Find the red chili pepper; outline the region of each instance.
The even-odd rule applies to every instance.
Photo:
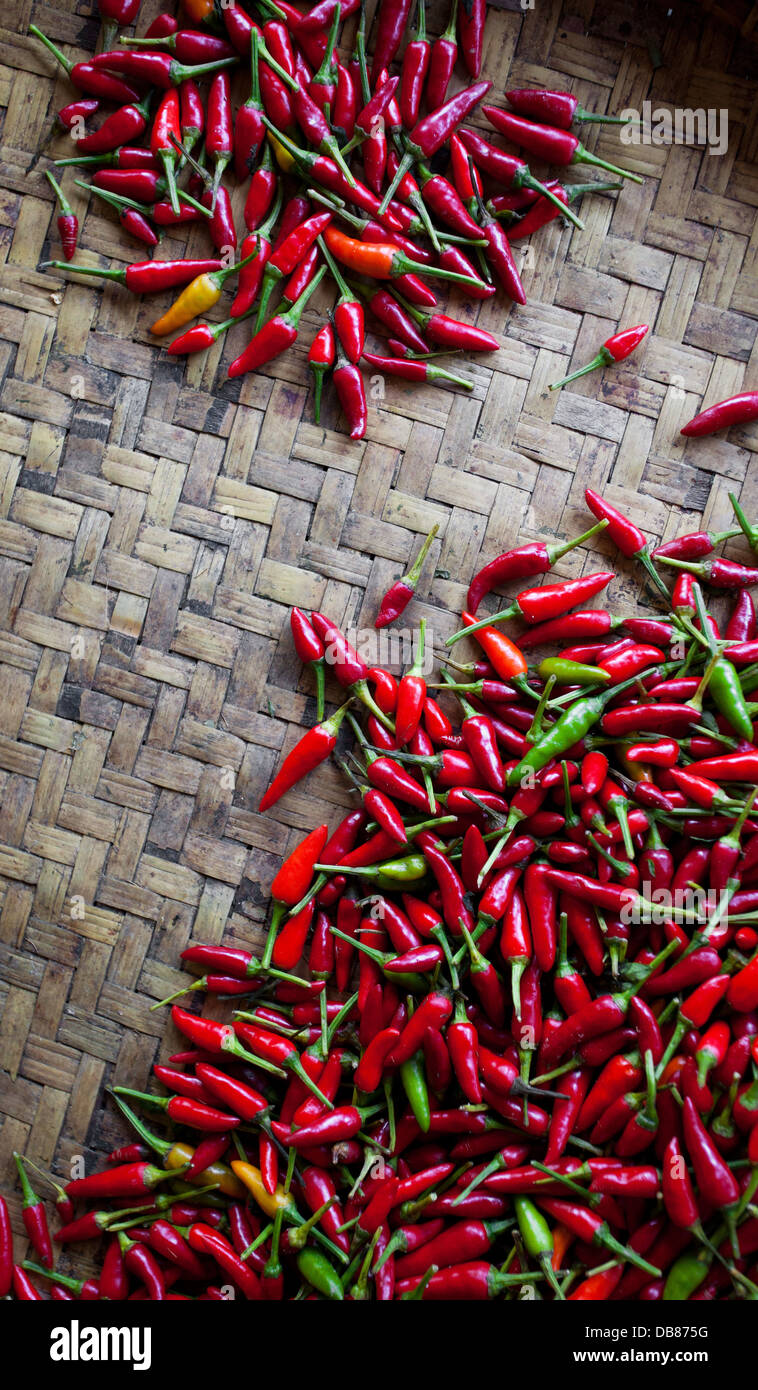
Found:
[[[360,439],[365,436],[367,425],[367,406],[363,378],[358,366],[349,361],[342,350],[341,344],[337,344],[336,362],[333,373],[333,379],[339,400],[347,421],[350,439]]]
[[[44,1203],[35,1193],[27,1176],[21,1156],[14,1152],[14,1159],[16,1163],[22,1190],[22,1218],[30,1243],[44,1265],[50,1269],[53,1265],[53,1252]]]
[[[94,1173],[82,1178],[73,1180],[66,1184],[66,1194],[72,1198],[83,1197],[105,1198],[121,1196],[136,1196],[149,1192],[159,1183],[177,1175],[173,1170],[162,1170],[147,1162],[137,1162],[118,1166],[99,1173]],[[62,1230],[55,1233],[57,1241],[63,1239]]]
[[[462,349],[468,351],[496,351],[499,346],[496,338],[488,332],[475,326],[463,323],[441,313],[423,310],[410,304],[406,301],[401,301],[409,314],[424,331],[436,346],[453,349]]]
[[[176,288],[180,285],[185,285],[198,275],[211,274],[215,271],[223,270],[223,260],[193,260],[153,261],[139,261],[116,270],[99,270],[93,265],[75,265],[77,275],[100,275],[107,279],[115,279],[136,295],[147,295]],[[51,265],[65,271],[69,268],[65,261],[50,261]]]
[[[417,123],[423,89],[430,60],[431,45],[426,36],[425,13],[425,0],[418,0],[416,11],[416,24],[403,54],[401,82],[401,95],[400,102],[403,125],[408,129]]]
[[[465,118],[490,90],[491,83],[484,81],[470,86],[444,102],[442,106],[426,115],[405,137],[405,152],[382,200],[380,211],[384,211],[402,178],[414,162],[430,157],[436,153]]]
[[[574,540],[552,545],[542,542],[535,542],[501,554],[477,572],[470,584],[466,607],[474,615],[483,597],[493,589],[512,580],[547,573],[561,557],[585,542],[605,527],[603,521]]]
[[[525,162],[492,145],[476,132],[464,128],[459,133],[460,140],[481,169],[509,189],[518,192],[524,189],[529,189],[556,205],[559,212],[581,230],[584,225],[571,208],[566,204],[545,184],[535,178]],[[493,213],[501,210],[493,206]]]
[[[147,101],[141,103],[130,102],[107,117],[97,130],[77,139],[77,151],[86,155],[109,153],[123,146],[129,146],[132,142],[136,143],[147,127],[148,107]]]
[[[661,557],[662,563],[683,568],[690,574],[704,580],[712,587],[728,589],[739,588],[758,583],[758,568],[745,566],[722,558],[710,559],[697,563],[672,560],[666,557]]]
[[[510,89],[504,94],[510,105],[517,114],[533,121],[539,121],[568,131],[574,122],[595,122],[617,124],[627,124],[625,117],[611,117],[601,113],[592,113],[581,107],[576,97],[566,91],[534,89]]]
[[[52,187],[61,210],[57,220],[57,226],[63,252],[66,261],[70,261],[75,254],[79,230],[79,223],[62,189],[50,171],[48,170],[46,175]]]
[[[458,0],[452,0],[450,14],[447,26],[432,47],[429,63],[429,72],[425,92],[427,108],[431,112],[436,111],[445,101],[450,80],[454,69],[457,56],[457,42],[456,37]]]
[[[644,324],[615,333],[605,341],[592,361],[550,385],[549,390],[555,390],[594,370],[626,359],[637,347],[649,330],[649,325]]]
[[[678,559],[689,560],[696,560],[708,555],[722,542],[740,534],[739,528],[722,532],[712,532],[704,531],[684,534],[656,548],[653,552],[654,557],[665,556]]]
[[[322,267],[300,297],[286,313],[278,313],[257,330],[248,347],[229,366],[227,375],[232,378],[254,370],[282,354],[297,338],[300,318],[308,300],[318,286],[326,271],[326,267]],[[265,277],[272,263],[273,256],[264,269],[264,296],[265,292]],[[264,302],[262,295],[259,315]]]
[[[506,234],[509,242],[521,240],[563,215],[554,201],[541,196],[514,224],[506,223]],[[555,181],[551,181],[546,186],[548,190],[564,207],[589,193],[596,192],[612,191],[620,189],[623,185],[616,182],[581,183],[568,188]],[[488,205],[493,214],[498,217],[509,211],[506,200],[501,197],[490,200]]]
[[[101,66],[94,61],[73,64],[51,40],[35,25],[29,25],[29,32],[41,41],[65,71],[72,82],[78,89],[102,100],[112,102],[118,105],[139,100],[140,95],[136,87],[108,72],[102,71]]]
[[[486,20],[486,0],[461,0],[458,10],[458,32],[462,57],[469,76],[474,79],[478,78],[481,68],[485,20]]]
[[[384,3],[379,12],[378,26],[375,41],[374,54],[371,75],[372,86],[376,86],[378,76],[381,70],[389,66],[396,54],[403,37],[412,6],[412,0],[389,0],[389,3]]]
[[[256,1301],[262,1298],[261,1284],[256,1274],[238,1256],[231,1245],[221,1233],[202,1223],[194,1223],[188,1228],[187,1237],[190,1247],[199,1253],[209,1255],[240,1290],[248,1300]]]
[[[14,1264],[12,1268],[12,1288],[15,1298],[19,1301],[41,1301],[42,1297],[35,1287],[22,1267]]]
[[[72,130],[97,112],[101,103],[96,99],[88,99],[84,98],[69,103],[58,111],[57,116],[58,121],[65,130]]]
[[[335,363],[336,355],[334,332],[331,322],[327,322],[315,337],[308,354],[308,365],[313,374],[315,383],[314,416],[316,424],[320,423],[320,409],[324,378],[332,369]]]
[[[664,593],[668,602],[668,593],[650,558],[650,550],[642,531],[616,508],[592,489],[586,488],[585,499],[589,508],[598,519],[608,520],[608,536],[627,557],[637,559],[643,564],[659,590]]]
[[[332,107],[335,100],[338,82],[338,64],[335,59],[335,52],[339,27],[341,23],[340,5],[334,4],[327,35],[327,44],[320,64],[307,86],[308,93],[330,123]]]
[[[227,57],[213,61],[189,66],[176,61],[168,53],[146,52],[130,52],[114,50],[101,52],[92,60],[92,66],[96,69],[125,75],[139,82],[143,82],[166,92],[188,78],[196,79],[208,74],[236,65],[237,58]]]
[[[613,165],[588,151],[575,136],[566,130],[546,125],[536,125],[531,121],[495,107],[486,106],[481,109],[492,126],[509,141],[539,158],[553,164],[564,165],[587,163],[603,168],[618,176],[640,183],[642,179],[637,175]]]
[[[749,423],[758,417],[758,392],[748,391],[715,404],[696,416],[681,429],[680,433],[689,437],[700,437],[711,434],[723,428],[728,428],[733,425]]]

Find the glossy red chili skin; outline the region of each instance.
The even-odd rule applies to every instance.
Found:
[[[749,391],[727,399],[714,405],[697,415],[680,430],[681,434],[690,437],[702,437],[732,425],[748,423],[758,418],[758,391]]]

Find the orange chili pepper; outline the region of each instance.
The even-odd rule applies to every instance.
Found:
[[[415,272],[469,285],[476,282],[469,277],[438,267],[426,265],[412,260],[398,247],[391,243],[368,243],[352,238],[331,223],[323,232],[323,239],[332,255],[351,270],[375,279],[387,279]]]
[[[474,633],[476,640],[485,652],[491,664],[502,679],[507,681],[511,677],[524,674],[528,668],[522,651],[502,633],[494,627],[486,626]],[[465,627],[475,626],[476,620],[469,612],[464,610],[462,620]]]

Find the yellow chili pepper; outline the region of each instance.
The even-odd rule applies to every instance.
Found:
[[[273,133],[274,132],[268,131],[268,139],[273,149],[275,157],[279,166],[283,172],[288,173],[292,170],[295,164],[295,160]]]
[[[294,1200],[291,1193],[285,1192],[281,1185],[278,1185],[274,1194],[269,1194],[264,1185],[260,1170],[250,1163],[239,1160],[233,1160],[231,1166],[234,1173],[246,1187],[265,1214],[273,1218],[278,1210],[294,1207]]]
[[[221,1192],[236,1200],[244,1196],[244,1188],[226,1164],[216,1161],[189,1181],[200,1186],[216,1184]],[[181,1169],[189,1163],[195,1151],[190,1145],[178,1141],[172,1147],[165,1160],[165,1166],[170,1169]]]
[[[167,335],[182,327],[192,319],[207,312],[219,300],[225,279],[230,275],[239,271],[258,256],[258,245],[253,251],[241,261],[218,271],[199,275],[188,284],[174,303],[159,320],[152,325],[151,332],[156,335]]]

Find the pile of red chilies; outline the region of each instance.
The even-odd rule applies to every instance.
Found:
[[[205,223],[216,257],[203,260],[143,261],[118,269],[73,264],[79,221],[51,171],[48,175],[60,203],[59,233],[66,260],[46,264],[116,281],[138,295],[182,289],[176,302],[151,325],[175,356],[207,350],[240,319],[254,319],[252,340],[227,368],[230,378],[254,371],[278,357],[296,341],[302,310],[328,270],[338,298],[307,354],[315,383],[315,418],[318,424],[324,378],[331,377],[352,438],[363,438],[367,423],[366,391],[360,363],[381,376],[473,389],[473,383],[438,365],[436,358],[451,351],[492,352],[500,346],[494,334],[441,312],[432,285],[457,284],[471,300],[487,300],[500,285],[513,303],[526,303],[513,245],[560,216],[582,227],[571,205],[589,191],[620,188],[622,183],[541,184],[523,160],[462,125],[492,86],[479,80],[486,9],[484,0],[453,0],[449,26],[433,43],[425,32],[425,0],[416,0],[414,27],[392,74],[413,8],[412,0],[382,0],[375,29],[373,57],[367,60],[361,0],[322,0],[306,13],[284,0],[259,0],[249,7],[210,0],[183,0],[180,20],[161,13],[143,37],[115,36],[118,27],[133,24],[140,6],[132,0],[110,0],[99,5],[108,26],[105,49],[88,62],[73,63],[33,25],[31,31],[57,58],[83,96],[59,112],[60,122],[76,139],[76,153],[55,164],[86,166],[91,178],[76,184],[115,210],[125,230],[146,246],[156,247],[162,230],[183,223]],[[491,127],[528,156],[561,167],[585,162],[641,182],[586,150],[569,128],[577,122],[615,119],[583,111],[570,93],[521,90],[506,93],[511,109],[481,108]],[[245,187],[244,232],[240,247],[226,174]],[[227,319],[194,323],[216,305],[230,277],[238,277]],[[340,25],[360,10],[353,53],[341,60],[337,50]],[[229,75],[240,66],[250,74],[250,97],[235,111]],[[365,312],[388,345],[379,353],[365,350]],[[458,56],[469,84],[452,96],[448,92]],[[638,338],[609,349],[604,361],[618,361],[635,347]],[[96,128],[84,131],[101,104],[119,105]],[[358,173],[350,166],[354,152],[361,158]]]
[[[153,1071],[163,1093],[112,1088],[134,1140],[110,1155],[105,1169],[57,1186],[60,1227],[50,1241],[44,1209],[21,1159],[25,1225],[36,1257],[14,1266],[7,1209],[0,1207],[0,1294],[85,1299],[490,1299],[693,1301],[758,1298],[758,809],[753,810],[758,784],[758,635],[751,593],[758,570],[713,554],[730,532],[688,534],[650,551],[642,532],[597,493],[586,491],[594,527],[574,542],[528,544],[493,559],[471,582],[463,628],[445,644],[473,635],[481,658],[464,664],[445,657],[441,683],[426,682],[421,622],[412,666],[401,678],[365,662],[327,615],[291,612],[294,649],[312,673],[319,718],[286,756],[260,802],[264,811],[337,750],[339,729],[355,738],[337,759],[357,802],[332,833],[322,823],[292,850],[272,882],[270,925],[259,957],[239,941],[190,944],[181,957],[200,977],[184,991],[229,998],[228,1013],[205,1018],[176,1003],[171,1012],[182,1046]],[[583,606],[614,577],[607,571],[528,587],[490,619],[476,617],[485,595],[512,581],[544,579],[557,559],[596,533],[642,564],[666,610],[656,617],[626,617]],[[100,1275],[82,1281],[54,1269],[53,1246],[103,1239]],[[376,620],[379,629],[399,618],[411,601],[434,531],[411,569],[387,591]],[[731,594],[731,610],[722,630],[704,603],[704,586]],[[324,669],[343,691],[344,703],[324,718]],[[660,577],[663,564],[678,571],[671,594]],[[554,649],[531,668],[524,652]],[[524,627],[514,639],[501,626],[513,618]],[[740,513],[757,554],[758,536]]]

